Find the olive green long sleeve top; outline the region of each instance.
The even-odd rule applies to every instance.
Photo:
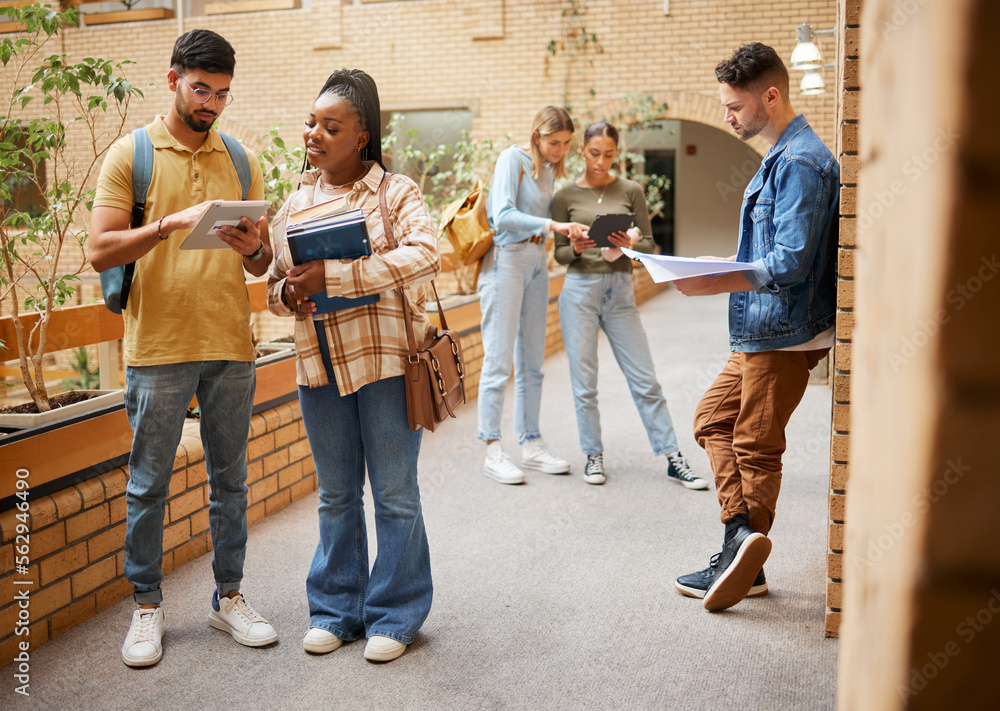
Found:
[[[637,251],[648,253],[653,251],[654,245],[644,192],[640,185],[624,178],[617,177],[603,188],[583,187],[573,183],[566,186],[556,193],[552,204],[551,217],[555,222],[576,222],[590,226],[597,214],[635,213],[634,222],[642,236],[632,247]],[[589,274],[632,271],[632,260],[624,255],[613,262],[605,261],[598,247],[589,248],[577,256],[568,236],[556,232],[554,256],[557,262],[568,266],[568,272]]]

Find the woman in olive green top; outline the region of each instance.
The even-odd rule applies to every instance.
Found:
[[[587,483],[602,484],[606,481],[597,397],[598,368],[597,345],[598,328],[605,332],[632,394],[655,455],[666,455],[668,477],[691,489],[707,489],[708,482],[694,474],[679,451],[672,422],[662,390],[656,378],[648,342],[635,301],[631,275],[632,261],[622,254],[620,246],[650,253],[654,247],[644,193],[640,185],[609,173],[618,154],[618,131],[612,126],[603,122],[590,125],[584,134],[585,175],[555,194],[551,212],[553,221],[591,224],[597,214],[634,213],[635,228],[610,236],[615,247],[598,248],[588,235],[574,240],[557,232],[555,242],[555,259],[569,267],[559,299],[559,310],[564,345],[568,356],[581,447],[587,458],[584,478]]]

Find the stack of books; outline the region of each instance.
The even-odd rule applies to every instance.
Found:
[[[286,235],[293,263],[297,265],[312,261],[332,259],[354,259],[371,255],[372,251],[363,211],[359,208],[346,210],[346,199],[337,198],[331,201],[310,207],[290,215]],[[379,301],[379,294],[375,294],[352,298],[340,296],[330,297],[324,291],[308,297],[317,305],[317,313],[326,313],[361,306]]]

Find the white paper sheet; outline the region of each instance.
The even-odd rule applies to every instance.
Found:
[[[648,254],[642,253],[626,248],[622,248],[622,253],[628,257],[640,261],[645,267],[653,280],[658,283],[669,282],[678,279],[740,271],[745,271],[753,269],[753,264],[744,262],[735,262]]]

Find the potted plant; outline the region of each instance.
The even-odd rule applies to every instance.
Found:
[[[123,135],[130,99],[143,94],[121,74],[125,63],[92,57],[73,63],[64,54],[45,54],[46,43],[66,24],[76,24],[76,10],[59,12],[37,3],[25,7],[0,7],[0,14],[20,23],[21,31],[0,40],[0,81],[3,109],[0,124],[0,299],[8,313],[14,330],[14,343],[3,344],[8,351],[16,344],[21,380],[37,413],[45,413],[59,405],[50,399],[43,372],[43,356],[55,349],[49,339],[49,326],[53,315],[75,292],[74,282],[87,266],[86,251],[88,224],[85,214],[92,206],[94,190],[88,186],[109,146]],[[19,203],[25,192],[33,192],[38,200],[33,206]]]

